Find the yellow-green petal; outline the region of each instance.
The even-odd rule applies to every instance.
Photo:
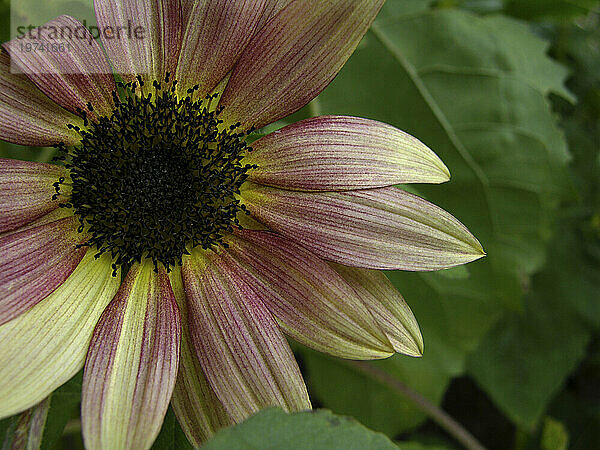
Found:
[[[159,432],[170,401],[175,382],[179,358],[180,320],[176,302],[164,267],[155,272],[153,264],[147,261],[132,268],[116,295],[106,309],[94,331],[85,365],[82,390],[82,427],[85,444],[87,449],[145,449],[150,447]]]
[[[119,277],[112,277],[111,259],[106,255],[97,260],[94,258],[95,250],[90,250],[76,269],[62,285],[42,301],[21,315],[0,327],[0,418],[6,417],[27,409],[47,397],[51,392],[74,376],[83,366],[88,347],[94,328],[104,309],[118,289]]]
[[[401,295],[381,271],[351,267],[333,263],[328,264],[354,289],[387,336],[397,352],[416,357],[423,355],[423,339],[417,322],[410,308]]]

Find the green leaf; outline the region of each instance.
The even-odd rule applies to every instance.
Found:
[[[337,79],[319,98],[313,111],[367,117],[389,123],[414,135],[435,151],[450,169],[452,180],[441,186],[417,186],[420,193],[461,220],[480,241],[488,255],[485,259],[468,265],[466,276],[393,272],[388,274],[412,308],[421,327],[425,343],[424,356],[420,359],[397,357],[381,363],[383,367],[433,402],[439,402],[451,378],[464,373],[467,357],[478,345],[480,340],[507,311],[519,309],[525,281],[543,265],[554,212],[559,199],[572,194],[565,168],[569,158],[565,141],[547,99],[550,92],[572,99],[562,84],[568,71],[545,55],[549,44],[534,35],[520,22],[501,16],[480,17],[460,10],[424,10],[405,15],[388,14],[400,2],[388,1],[387,6]],[[394,435],[415,426],[423,417],[414,407],[398,397],[385,392],[377,383],[363,378],[360,383],[351,370],[316,354],[306,357],[309,383],[318,400],[338,413],[352,414],[369,427]],[[331,380],[333,373],[339,386],[355,385],[361,401],[352,402],[341,388],[334,389]],[[361,402],[379,407],[361,407]]]
[[[508,317],[486,337],[469,361],[469,371],[507,416],[523,427],[531,428],[539,422],[550,402],[585,355],[591,332],[600,329],[600,304],[597,300],[600,289],[600,206],[600,165],[596,162],[600,151],[600,125],[588,109],[587,102],[583,101],[576,106],[562,105],[565,128],[574,158],[571,166],[572,176],[578,192],[577,201],[563,205],[563,216],[557,227],[556,238],[549,244],[550,254],[546,268],[532,279],[523,314]],[[577,90],[578,97],[582,98],[599,79],[592,61],[593,50],[588,39],[598,32],[578,27],[569,27],[560,33],[562,45],[573,65],[575,76],[571,83]]]
[[[433,445],[425,444],[417,442],[407,442],[403,441],[398,443],[402,450],[450,450],[454,447],[449,447],[445,445]]]
[[[549,18],[559,19],[565,21],[574,17],[588,14],[598,4],[597,0],[505,0],[505,9],[507,13],[524,19]]]
[[[0,421],[0,443],[4,443],[11,431],[14,427],[16,421],[16,417],[14,416],[12,417],[8,417],[1,420]],[[4,448],[4,446],[0,447],[0,448]]]
[[[173,412],[171,407],[169,407],[160,432],[152,447],[152,450],[180,450],[193,449],[194,447],[190,444],[178,423],[174,413]]]
[[[339,412],[359,418],[367,427],[376,429],[390,436],[396,436],[399,430],[415,427],[427,418],[423,413],[415,409],[411,402],[393,390],[352,369],[342,360],[324,355],[308,349],[295,346],[295,350],[301,353],[302,361],[309,370],[309,381],[312,393],[316,399],[325,400],[327,407]],[[374,362],[373,364],[402,380],[418,392],[426,393],[430,401],[440,402],[446,386],[439,382],[440,358],[409,358],[398,354],[385,360]]]
[[[469,371],[476,381],[492,398],[500,409],[513,421],[530,429],[539,421],[553,395],[557,393],[569,373],[574,370],[584,355],[589,339],[589,331],[573,313],[570,308],[556,292],[557,284],[547,279],[535,287],[537,293],[528,300],[524,314],[506,318],[483,340],[480,347],[469,359]]]
[[[288,450],[313,449],[343,450],[362,449],[393,449],[397,448],[392,442],[383,435],[369,430],[351,418],[334,415],[330,412],[325,410],[288,414],[278,409],[266,409],[240,424],[220,431],[202,448],[207,450],[224,449],[230,450],[241,449],[280,449],[284,448]]]

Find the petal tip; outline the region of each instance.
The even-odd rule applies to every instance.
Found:
[[[447,182],[451,180],[451,174],[447,166],[440,160],[441,165],[440,166],[441,171],[442,175],[442,179],[441,183]]]
[[[407,335],[401,340],[396,342],[395,348],[397,352],[407,356],[415,357],[419,358],[423,356],[424,350],[424,344],[422,336],[418,326],[415,320],[414,326],[407,328],[408,335]]]

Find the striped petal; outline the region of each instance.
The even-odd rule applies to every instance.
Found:
[[[168,277],[162,268],[155,272],[151,262],[131,269],[115,297],[106,309],[94,331],[85,366],[82,390],[82,429],[87,449],[116,449],[149,448],[158,434],[168,407],[175,382],[179,356],[180,328],[180,317]]]
[[[104,309],[117,290],[120,278],[112,276],[111,259],[106,256],[96,260],[94,250],[90,250],[70,277],[48,297],[25,313],[0,327],[0,418],[11,416],[40,402],[54,390],[74,376],[82,367],[93,330]]]
[[[14,431],[7,431],[4,438],[3,449],[20,450],[32,450],[42,448],[42,442],[50,404],[50,396],[31,408],[21,413],[17,418]]]
[[[303,380],[290,348],[272,316],[254,292],[218,256],[198,250],[183,262],[182,274],[190,318],[189,326],[193,345],[208,382],[232,419],[238,423],[260,409],[271,406],[278,406],[288,411],[304,410],[311,407]]]
[[[253,150],[244,162],[259,167],[250,173],[249,179],[256,183],[289,189],[315,191],[364,189],[389,186],[402,183],[441,183],[449,180],[449,171],[439,158],[427,147],[417,139],[389,125],[366,119],[338,116],[322,116],[301,121],[270,134],[252,144]]]
[[[78,133],[67,128],[68,123],[81,125],[81,120],[52,101],[24,74],[11,73],[10,55],[0,47],[0,139],[8,141],[16,144],[34,146],[49,146],[63,142],[67,145],[74,145],[79,139]]]
[[[259,21],[256,29],[259,30],[282,9],[289,4],[293,0],[267,0],[265,3],[265,8],[261,18]]]
[[[227,413],[207,381],[195,352],[188,327],[189,317],[180,269],[176,267],[170,274],[171,284],[178,304],[182,322],[181,349],[179,365],[176,384],[172,395],[171,404],[178,421],[189,440],[195,447],[199,447],[219,429],[234,424],[233,420]]]
[[[241,230],[227,240],[229,248],[222,258],[230,257],[229,264],[237,267],[236,272],[259,293],[262,301],[278,320],[285,331],[296,340],[319,351],[343,358],[368,359],[389,357],[394,351],[392,346],[355,291],[333,270],[322,260],[309,252],[301,246],[272,232]]]
[[[6,159],[0,159],[0,210],[2,214],[0,218],[0,233],[17,228],[33,221],[38,218],[47,214],[57,208],[61,201],[51,199],[56,192],[53,185],[62,177],[67,177],[68,173],[62,166]]]
[[[195,85],[200,85],[199,93],[202,98],[213,89],[231,70],[244,49],[252,37],[259,22],[263,17],[267,0],[197,0],[190,15],[195,19],[189,21],[183,44],[176,75],[179,82],[180,93],[185,93],[187,89]]]
[[[97,21],[101,29],[115,30],[113,33],[101,33],[102,43],[116,72],[127,81],[133,81],[138,74],[147,82],[155,80],[162,81],[167,72],[174,73],[179,55],[181,44],[183,26],[182,6],[180,0],[94,0]]]
[[[423,341],[418,324],[412,312],[401,295],[383,273],[379,271],[345,266],[333,263],[328,264],[355,290],[385,333],[397,352],[412,356],[423,356]]]
[[[259,128],[297,111],[320,93],[333,79],[352,53],[376,16],[385,0],[293,0],[265,25],[250,42],[236,65],[220,103],[225,109],[222,117],[226,123],[241,122],[246,129],[255,126]]]
[[[79,244],[83,244],[87,239],[86,235],[78,232],[79,221],[72,216],[66,218],[36,226],[0,237],[0,326],[28,310],[44,299],[64,282],[76,268],[86,253],[85,248],[75,248]]]
[[[323,258],[346,265],[365,268],[421,271],[438,270],[466,263],[481,258],[484,254],[482,247],[465,226],[447,212],[415,195],[393,187],[342,192],[309,193],[284,190],[245,183],[242,193],[243,200],[251,214],[273,230],[293,239]]]
[[[4,48],[8,51],[15,67],[22,71],[50,98],[60,105],[72,112],[77,112],[77,109],[86,110],[89,102],[93,105],[95,113],[87,111],[93,117],[96,113],[107,115],[112,111],[113,106],[111,94],[116,88],[111,69],[100,47],[86,28],[74,18],[63,15],[28,33],[3,44]],[[49,49],[45,51],[27,51],[23,46],[39,47]],[[51,51],[61,44],[66,51]]]

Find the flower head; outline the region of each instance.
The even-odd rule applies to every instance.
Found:
[[[197,446],[219,428],[240,421],[261,408],[274,405],[290,411],[311,408],[302,377],[284,334],[312,348],[343,358],[379,359],[399,352],[418,357],[424,349],[418,324],[401,296],[378,269],[437,270],[469,262],[484,255],[478,241],[450,214],[414,195],[392,186],[403,183],[439,183],[449,180],[448,168],[422,142],[388,125],[355,117],[327,116],[304,120],[251,142],[247,135],[300,109],[322,91],[342,67],[379,11],[384,0],[225,0],[199,1],[95,0],[95,6],[103,50],[93,38],[55,32],[82,27],[75,19],[64,15],[25,36],[6,43],[0,54],[0,138],[17,144],[58,147],[61,165],[0,159],[0,417],[15,414],[40,402],[84,366],[82,416],[84,437],[87,448],[148,448],[158,433],[170,401],[187,437]],[[25,52],[23,43],[57,44],[70,51]],[[139,23],[142,39],[121,36],[122,24]]]

